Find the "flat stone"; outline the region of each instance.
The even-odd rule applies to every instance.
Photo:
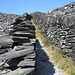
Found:
[[[25,61],[26,60],[22,61],[16,66],[35,66],[35,61],[28,60],[27,62],[27,60]]]
[[[26,59],[30,58],[29,59],[33,58],[31,59],[35,58],[36,54],[34,53],[30,54],[29,54],[24,57]]]
[[[27,37],[25,37],[13,36],[12,39],[17,39],[24,40],[29,38]]]
[[[7,43],[14,42],[11,38],[11,37],[6,36],[2,36],[1,38],[0,36],[0,43]]]
[[[35,38],[35,35],[30,33],[16,33],[16,32],[11,35],[15,36],[19,36],[24,37]]]
[[[35,31],[30,29],[28,30],[27,31],[27,27],[26,30],[20,30],[14,29],[10,32],[18,32],[16,31],[27,32],[34,33]]]
[[[0,49],[0,54],[4,54],[3,53],[7,52],[8,49]]]
[[[0,48],[11,48],[13,44],[12,42],[2,42],[4,43],[0,43]]]
[[[19,39],[14,39],[12,40],[16,43],[20,43],[18,44],[23,43],[30,43],[32,42],[28,39],[23,39],[25,40]]]
[[[1,58],[4,62],[6,60],[15,58],[27,55],[28,54],[34,52],[34,50],[29,49],[31,50],[27,49],[24,49],[26,50],[15,51],[11,51],[4,54],[1,54],[0,56],[0,60]]]
[[[26,24],[21,22],[21,24],[15,25],[14,28],[19,27],[27,27],[33,29],[31,30],[35,30],[35,29],[34,25],[30,24]]]
[[[32,75],[34,72],[35,68],[34,67],[32,68],[19,68],[14,71],[12,71],[6,74],[9,75],[27,75],[28,74]],[[30,74],[30,73],[31,73],[32,74]]]
[[[23,43],[23,46],[34,46],[34,43]]]
[[[29,49],[34,50],[34,46],[15,46],[14,49],[16,51],[27,49]]]
[[[14,29],[21,30],[21,31],[24,30],[35,30],[28,27],[14,27]]]
[[[18,31],[18,32],[11,33],[14,35],[33,35],[33,33],[30,33],[26,32],[28,33]],[[34,35],[35,35],[35,34],[34,33]]]

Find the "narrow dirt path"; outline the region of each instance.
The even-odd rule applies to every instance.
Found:
[[[47,52],[46,54],[47,48],[42,46],[44,45],[43,44],[39,38],[38,37],[36,44],[36,48],[37,52],[36,57],[36,71],[34,75],[64,75],[57,67],[52,64],[52,62],[50,62],[50,58],[48,57]]]

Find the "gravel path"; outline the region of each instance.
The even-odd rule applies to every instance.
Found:
[[[36,50],[37,50],[37,54],[36,54],[36,71],[34,75],[65,75],[65,74],[63,74],[60,69],[58,69],[58,67],[53,65],[52,62],[50,62],[50,58],[47,55],[46,51],[47,51],[47,48],[46,47],[43,47],[43,45],[40,39],[38,39],[36,44],[36,48],[37,48]],[[38,41],[39,40],[39,41]],[[39,42],[40,41],[40,42]]]

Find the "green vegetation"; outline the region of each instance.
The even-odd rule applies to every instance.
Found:
[[[48,56],[50,56],[52,59],[54,64],[58,65],[58,68],[62,70],[63,72],[68,74],[69,75],[75,75],[75,67],[72,60],[69,58],[68,57],[66,58],[63,57],[63,53],[58,53],[56,49],[53,49],[53,45],[50,45],[46,37],[45,39],[44,36],[41,34],[39,26],[34,24],[33,20],[31,20],[34,25],[35,25],[36,31],[36,37],[40,38],[45,46],[48,48],[48,54],[47,52]]]
[[[75,71],[73,71],[72,70],[71,75],[75,75]]]

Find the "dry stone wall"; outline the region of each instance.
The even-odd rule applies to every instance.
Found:
[[[32,16],[31,16],[26,13],[20,16],[18,15],[13,15],[12,13],[12,16],[7,14],[2,14],[1,12],[0,16],[1,20],[0,18],[0,75],[14,75],[12,74],[8,74],[8,73],[13,71],[20,67],[21,68],[25,68],[25,69],[29,68],[33,71],[35,68],[35,49],[36,39],[35,32],[35,28],[31,22],[30,19],[31,21]],[[29,72],[26,72],[26,75],[28,75]],[[33,67],[34,69],[31,68]],[[19,73],[18,75],[20,75]],[[7,17],[9,18],[6,18]]]
[[[40,29],[44,36],[48,38],[49,42],[54,45],[54,48],[58,50],[56,51],[62,52],[73,59],[74,62],[75,60],[75,2],[73,2],[69,4],[64,6],[65,7],[61,7],[53,10],[54,11],[49,11],[48,13],[44,13],[38,12],[32,13],[34,22],[36,25],[39,25]]]

